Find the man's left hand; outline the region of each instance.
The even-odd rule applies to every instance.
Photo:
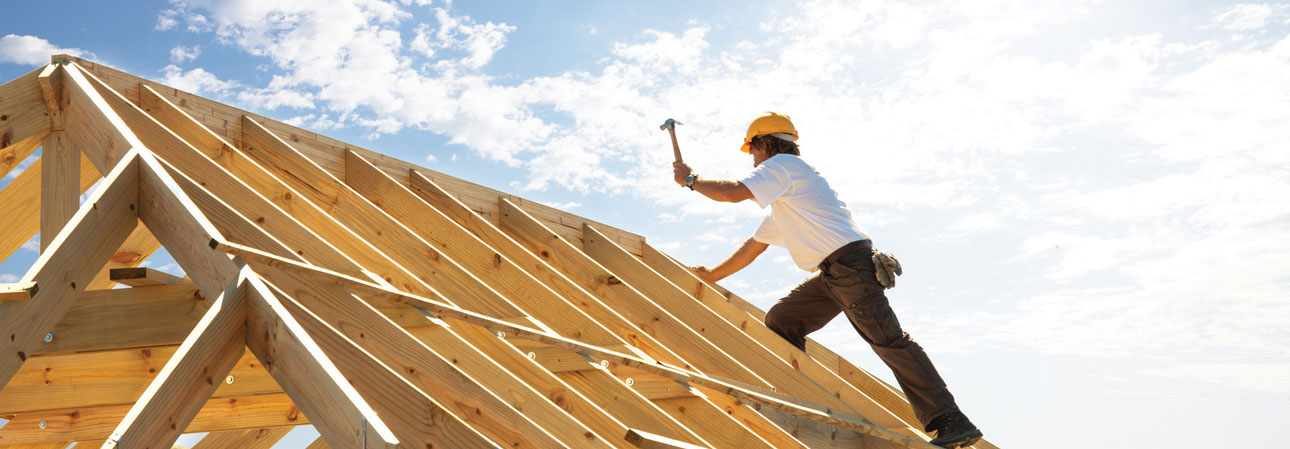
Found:
[[[683,162],[673,162],[674,172],[674,179],[677,184],[684,186],[686,177],[692,174],[692,168]]]

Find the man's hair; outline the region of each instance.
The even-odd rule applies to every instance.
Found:
[[[783,153],[801,156],[798,145],[794,142],[782,139],[768,134],[755,136],[749,143],[754,146],[759,146],[767,151],[768,156],[772,156]]]

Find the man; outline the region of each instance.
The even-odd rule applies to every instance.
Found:
[[[746,267],[771,244],[786,247],[798,267],[814,273],[767,311],[764,324],[801,350],[805,348],[806,335],[823,327],[840,313],[844,313],[862,338],[891,369],[925,430],[937,432],[932,444],[950,448],[970,446],[983,436],[961,411],[924,350],[901,329],[878,279],[870,239],[854,222],[850,211],[815,169],[800,158],[796,130],[788,116],[767,112],[751,122],[741,150],[752,155],[754,170],[740,181],[700,179],[685,162],[674,163],[675,181],[716,201],[735,202],[754,200],[760,207],[772,209],[754,234],[726,260],[711,268],[699,266],[692,269],[707,281],[716,282]]]

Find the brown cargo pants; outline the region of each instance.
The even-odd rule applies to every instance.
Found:
[[[917,418],[925,428],[936,417],[958,409],[956,402],[924,350],[901,327],[875,275],[875,268],[871,258],[874,250],[866,245],[854,245],[844,248],[821,264],[819,270],[771,307],[765,317],[766,325],[795,346],[804,350],[806,335],[823,327],[843,311],[861,337],[889,367],[909,400]]]

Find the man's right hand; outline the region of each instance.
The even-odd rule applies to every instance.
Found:
[[[695,266],[689,268],[693,271],[701,278],[706,281],[711,283],[715,283],[721,279],[718,275],[705,266]]]

